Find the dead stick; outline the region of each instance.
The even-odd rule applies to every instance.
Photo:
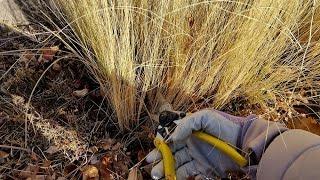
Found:
[[[25,148],[12,146],[4,145],[0,145],[0,148],[5,148],[12,149],[21,150],[29,152],[31,151]]]

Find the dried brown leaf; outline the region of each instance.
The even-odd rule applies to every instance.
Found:
[[[56,146],[50,146],[45,152],[51,155],[59,151],[58,147]]]
[[[93,155],[90,159],[90,164],[93,164],[94,165],[99,163],[100,161],[97,155]]]
[[[0,151],[0,164],[5,162],[7,157],[9,157],[9,154],[3,151]]]
[[[85,89],[73,91],[73,93],[72,94],[77,97],[83,97],[87,95],[89,91],[86,87]]]
[[[24,106],[25,102],[25,99],[22,97],[17,95],[13,95],[13,93],[11,96],[13,104],[17,106]]]
[[[143,178],[138,166],[137,166],[133,168],[132,168],[130,172],[129,173],[127,180],[143,180]]]
[[[20,172],[19,176],[22,178],[28,179],[27,178],[35,179],[36,175],[39,171],[39,166],[37,165],[29,164],[24,170]]]
[[[21,61],[27,64],[32,60],[36,59],[35,58],[35,56],[33,52],[29,50],[28,50],[24,52],[23,52],[20,57]]]
[[[48,168],[51,164],[51,161],[49,160],[44,160],[43,164],[43,168],[44,167]]]
[[[100,144],[101,147],[105,150],[110,150],[111,149],[113,144],[114,144],[114,140],[110,138],[103,140]]]
[[[61,69],[62,69],[60,64],[58,63],[60,62],[57,62],[52,65],[52,69],[56,71],[61,71]]]
[[[138,161],[141,161],[146,157],[147,153],[145,151],[139,150],[137,155]]]
[[[0,151],[0,159],[3,159],[9,157],[9,153],[3,152],[5,151]]]
[[[49,61],[53,60],[54,55],[59,51],[59,47],[57,46],[52,46],[54,47],[50,47],[42,48],[40,51],[42,52],[41,56],[38,61],[40,62],[38,63],[51,62]]]
[[[82,179],[85,180],[98,180],[99,178],[99,171],[95,166],[91,165],[88,165],[86,166],[82,169],[83,177]]]
[[[88,151],[92,153],[94,153],[98,152],[98,147],[94,146],[91,146]]]
[[[119,142],[118,142],[114,145],[113,145],[111,149],[114,150],[112,151],[119,150],[121,148],[122,144]]]
[[[103,158],[102,156],[101,162],[104,166],[109,167],[111,166],[112,162],[112,157],[107,155],[106,154]]]

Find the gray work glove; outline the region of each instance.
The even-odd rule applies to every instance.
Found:
[[[238,165],[231,159],[210,145],[192,136],[193,131],[201,130],[235,146],[237,145],[240,134],[241,127],[240,122],[242,119],[237,117],[228,115],[224,113],[210,109],[206,109],[195,113],[182,119],[177,122],[177,126],[170,138],[170,143],[169,145],[174,155],[176,163],[176,172],[178,180],[187,178],[192,176],[197,177],[213,179],[216,177],[221,177],[223,178],[227,176],[227,171],[241,171]],[[163,163],[161,161],[154,166],[151,172],[152,179],[160,179],[164,177]],[[161,154],[156,148],[153,151],[149,153],[146,159],[147,163],[154,163],[161,160]]]

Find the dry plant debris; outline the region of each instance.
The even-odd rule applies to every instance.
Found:
[[[155,125],[147,116],[153,114],[158,102],[156,94],[160,92],[173,104],[175,109],[194,111],[204,107],[216,107],[237,115],[244,115],[255,113],[268,120],[285,121],[289,127],[305,129],[320,134],[318,116],[320,111],[319,100],[320,77],[319,52],[319,24],[320,20],[319,5],[317,1],[284,1],[254,0],[216,2],[210,1],[162,1],[128,0],[110,1],[92,0],[69,1],[53,0],[41,0],[37,1],[20,1],[33,25],[20,28],[33,29],[27,34],[18,34],[16,29],[5,29],[0,25],[0,133],[3,141],[0,147],[0,179],[95,179],[141,179],[141,176],[149,178],[145,167],[140,172],[135,163],[140,162],[152,147],[153,131]],[[120,130],[132,128],[128,133]],[[27,146],[24,142],[27,133]]]
[[[175,109],[191,111],[206,107],[225,109],[232,102],[241,99],[248,105],[257,105],[261,108],[271,108],[279,101],[287,102],[292,110],[292,102],[296,100],[300,91],[307,91],[303,98],[314,103],[319,103],[320,48],[319,43],[320,21],[319,2],[311,0],[303,1],[278,0],[210,1],[167,1],[125,0],[110,1],[92,0],[51,0],[52,13],[66,22],[64,27],[71,27],[64,33],[57,34],[70,48],[75,55],[84,59],[100,84],[101,89],[106,97],[106,103],[111,104],[114,111],[112,117],[118,121],[121,128],[133,128],[143,112],[153,112],[158,102],[157,93],[163,94]],[[81,47],[74,46],[75,42]]]
[[[135,160],[127,154],[135,155],[135,149],[142,148],[133,144],[130,137],[127,142],[122,142],[123,134],[119,134],[119,129],[109,117],[110,109],[101,102],[103,98],[99,92],[98,85],[86,71],[83,64],[73,60],[72,55],[67,52],[64,45],[60,45],[58,38],[49,39],[50,34],[41,33],[36,37],[43,42],[35,42],[24,36],[15,32],[7,31],[0,34],[0,81],[1,85],[0,92],[0,135],[2,139],[0,146],[0,179],[14,178],[19,179],[80,179],[86,176],[84,169],[88,166],[95,166],[100,176],[112,179],[122,179],[127,177],[128,171]],[[72,57],[64,61],[60,61],[58,71],[53,65],[60,57]],[[74,94],[74,92],[82,92],[85,88],[85,94]],[[24,126],[27,119],[27,128]],[[45,61],[43,57],[49,57]],[[27,145],[25,142],[27,136]]]
[[[85,180],[99,180],[99,170],[94,166],[92,165],[88,165],[86,166],[82,169],[83,177],[82,179]]]
[[[85,151],[85,144],[78,136],[76,131],[69,130],[61,126],[54,123],[50,119],[45,119],[37,112],[34,109],[30,104],[26,104],[24,98],[16,95],[12,95],[12,100],[14,105],[21,109],[25,112],[26,120],[30,122],[36,129],[42,133],[47,139],[52,140],[55,146],[53,146],[59,150],[63,150],[66,155],[70,154],[69,158],[72,161],[78,159],[81,154]],[[49,150],[48,154],[53,151],[53,147],[50,147],[47,151]]]
[[[127,180],[143,180],[142,174],[141,173],[139,169],[139,167],[135,167],[132,169],[131,170],[128,176]]]

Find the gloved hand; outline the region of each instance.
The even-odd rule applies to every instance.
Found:
[[[176,169],[177,179],[185,179],[191,176],[204,178],[225,177],[227,176],[227,171],[241,171],[238,165],[231,159],[210,145],[192,136],[193,131],[201,130],[218,138],[236,147],[241,127],[239,122],[239,118],[214,110],[207,109],[195,113],[182,119],[177,122],[177,126],[170,138],[170,143],[169,145],[174,155],[176,163]],[[152,179],[160,179],[164,177],[163,162],[161,161],[154,166],[151,172]],[[153,163],[158,162],[161,158],[161,154],[156,148],[153,151],[149,153],[146,159],[147,163]]]

